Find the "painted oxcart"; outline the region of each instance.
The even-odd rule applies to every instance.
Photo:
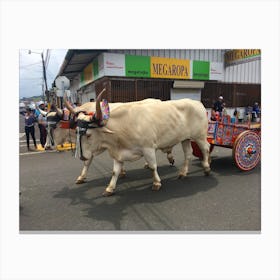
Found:
[[[223,116],[220,121],[209,121],[208,126],[208,137],[207,139],[211,146],[209,151],[212,152],[214,146],[219,146],[232,149],[232,155],[235,163],[237,167],[243,171],[247,171],[251,170],[257,166],[260,161],[261,155],[261,123],[254,123],[250,122],[246,123],[232,123],[230,116]],[[192,141],[193,155],[200,158],[202,157],[201,153],[196,143]]]

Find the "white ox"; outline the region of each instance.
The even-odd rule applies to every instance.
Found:
[[[82,112],[78,114],[79,131],[84,130],[80,135],[80,144],[82,152],[81,159],[88,160],[106,150],[114,160],[113,175],[109,184],[103,195],[112,195],[116,187],[116,183],[125,161],[135,161],[143,156],[153,172],[153,190],[159,190],[161,186],[161,180],[157,171],[156,152],[157,148],[165,152],[170,149],[181,141],[184,154],[184,163],[179,173],[179,177],[183,177],[187,175],[189,162],[192,150],[190,141],[193,140],[197,143],[203,155],[202,165],[206,174],[210,174],[209,155],[209,144],[207,141],[207,133],[208,123],[206,111],[201,102],[188,99],[183,99],[174,101],[166,101],[154,103],[129,103],[123,104],[111,111],[111,115],[105,127],[91,128],[92,117]],[[96,114],[101,115],[100,108],[97,101],[96,106]],[[67,104],[69,108],[73,113],[79,111],[79,107],[74,109]]]
[[[63,110],[60,109],[53,106],[53,111],[47,113],[47,120],[48,124],[47,133],[47,137],[45,147],[46,150],[50,149],[54,149],[57,145],[61,145],[66,142],[76,144],[76,140],[77,136],[75,127],[70,128],[70,120],[63,120]],[[88,170],[94,156],[85,161],[80,175],[76,178],[76,184],[81,184],[85,182],[87,175]],[[80,106],[78,110],[89,113],[95,111],[96,106],[96,102],[88,102]],[[168,160],[171,165],[175,164],[174,163],[174,159],[172,153],[172,149],[166,151]],[[149,103],[162,102],[157,99],[147,99],[142,101],[136,101],[139,103]],[[110,108],[111,112],[116,108],[125,103],[110,103]],[[125,176],[126,172],[123,167],[119,176]],[[149,167],[147,163],[145,163],[145,168]],[[46,115],[46,112],[41,111],[42,114]],[[129,104],[134,103],[133,101]]]

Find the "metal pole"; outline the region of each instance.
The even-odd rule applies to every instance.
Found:
[[[46,94],[47,98],[47,102],[49,103],[49,98],[48,89],[46,75],[45,63],[44,60],[43,53],[42,51],[41,56],[43,68],[43,74],[45,85]]]

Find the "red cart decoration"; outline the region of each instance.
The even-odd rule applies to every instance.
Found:
[[[256,167],[260,161],[261,153],[261,123],[251,123],[251,122],[239,124],[240,123],[231,123],[232,119],[228,116],[223,116],[220,121],[209,121],[208,126],[208,135],[207,139],[210,144],[210,154],[215,146],[219,146],[232,149],[233,159],[238,168],[244,171],[249,171]],[[202,154],[198,146],[195,142],[192,142],[193,155],[197,157],[202,158]]]

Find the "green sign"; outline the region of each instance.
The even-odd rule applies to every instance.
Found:
[[[150,77],[150,57],[144,56],[138,56],[126,55],[125,58],[125,66],[126,76],[129,77]]]
[[[98,78],[99,74],[99,69],[98,60],[97,59],[93,61],[93,68],[94,80],[96,80]]]
[[[193,73],[192,78],[196,80],[209,80],[210,66],[210,62],[208,61],[193,61]]]

